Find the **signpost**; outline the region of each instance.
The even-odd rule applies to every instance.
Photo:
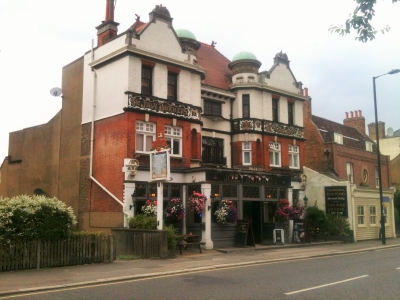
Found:
[[[150,182],[157,181],[157,229],[162,230],[163,228],[163,182],[170,180],[170,157],[169,149],[161,149],[163,150],[150,152]]]

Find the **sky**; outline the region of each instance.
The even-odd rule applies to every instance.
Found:
[[[270,70],[275,54],[281,51],[288,55],[291,69],[296,79],[309,89],[309,94],[312,98],[312,114],[343,124],[346,112],[361,110],[367,125],[375,121],[373,90],[373,77],[384,74],[393,69],[400,69],[400,3],[392,4],[392,0],[379,0],[376,7],[376,16],[373,21],[374,28],[391,27],[391,31],[368,43],[356,42],[354,33],[343,37],[329,32],[329,26],[343,24],[357,4],[351,0],[284,0],[276,1],[268,0],[226,1],[204,0],[191,3],[179,0],[166,0],[161,4],[170,10],[174,29],[186,29],[192,32],[198,41],[210,44],[216,42],[216,49],[230,60],[241,51],[251,51],[262,64],[260,71]],[[0,0],[0,26],[2,33],[0,40],[0,165],[7,154],[9,133],[49,122],[61,108],[61,98],[50,95],[50,88],[61,87],[62,68],[91,49],[93,39],[97,45],[97,27],[105,17],[106,0]],[[400,73],[392,75],[387,75],[376,80],[376,85],[379,121],[385,122],[387,128],[400,129]],[[117,0],[114,19],[119,23],[119,33],[126,31],[135,21],[135,14],[140,15],[141,21],[147,22],[150,13],[158,2],[145,1]]]

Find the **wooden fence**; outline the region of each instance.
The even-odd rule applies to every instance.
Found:
[[[115,238],[116,252],[116,256],[123,255],[134,255],[138,256],[142,258],[152,258],[156,257],[161,258],[166,257],[168,252],[167,247],[167,232],[164,230],[150,230],[136,229],[118,228],[114,228],[110,231]]]
[[[32,240],[28,241],[12,241],[8,244],[0,245],[0,271],[21,270],[25,269],[58,267],[96,263],[109,263],[114,261],[114,239],[112,235],[91,235],[89,236],[84,236],[51,241]]]

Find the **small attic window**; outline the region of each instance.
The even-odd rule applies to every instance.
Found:
[[[339,144],[343,144],[343,135],[339,133],[336,133],[335,131],[334,136],[334,142],[335,142]]]
[[[365,150],[371,152],[372,152],[372,146],[373,144],[371,142],[367,141],[365,143]]]
[[[248,77],[248,82],[251,83],[255,82],[255,77],[251,76]]]
[[[243,77],[237,77],[236,79],[236,83],[243,83]]]

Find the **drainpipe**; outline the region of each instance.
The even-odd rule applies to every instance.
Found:
[[[94,127],[95,119],[96,97],[96,91],[97,75],[96,70],[92,68],[93,76],[93,92],[92,111],[91,132],[90,156],[90,165],[89,176],[92,181],[93,181],[102,189],[108,194],[118,203],[123,207],[124,207],[124,203],[121,201],[109,191],[100,183],[93,177],[93,170],[94,138]],[[92,40],[92,61],[94,60],[94,56],[93,47],[94,40]],[[127,215],[127,213],[123,212],[123,213]]]

